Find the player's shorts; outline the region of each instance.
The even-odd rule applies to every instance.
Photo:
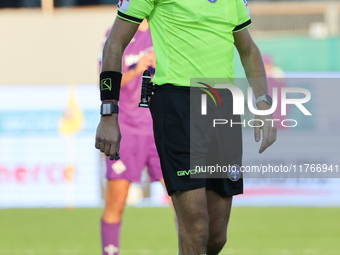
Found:
[[[161,170],[160,162],[156,148],[153,135],[143,135],[123,134],[120,145],[120,160],[116,161],[112,161],[106,156],[106,162],[107,168],[106,177],[109,179],[122,179],[127,180],[131,182],[141,182],[141,177],[142,171],[146,166],[148,171],[150,180],[152,182],[157,181],[163,178]]]
[[[223,108],[219,108],[214,104],[213,100],[207,100],[208,115],[201,115],[201,96],[204,92],[198,88],[195,93],[188,87],[181,87],[166,84],[168,85],[156,86],[156,91],[151,100],[150,110],[153,118],[154,132],[156,144],[161,163],[163,175],[167,190],[169,195],[173,194],[177,190],[181,191],[192,190],[204,187],[209,190],[213,190],[223,197],[228,197],[243,193],[243,181],[241,173],[236,177],[223,172],[222,175],[211,175],[207,173],[201,178],[195,178],[199,175],[194,175],[196,166],[220,165],[221,166],[241,166],[242,160],[242,132],[239,115],[233,115],[232,104],[233,100],[231,92],[226,89],[217,90],[223,103]],[[212,121],[217,115],[220,119],[221,109],[225,119],[240,124],[231,126],[227,125],[218,125],[214,128]]]

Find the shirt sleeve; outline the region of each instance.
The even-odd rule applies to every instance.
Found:
[[[144,20],[142,19],[149,17],[150,13],[153,11],[154,7],[154,1],[156,0],[119,0],[118,3],[118,11],[117,16],[122,19],[128,21],[139,24]]]
[[[247,0],[236,0],[236,7],[238,19],[238,25],[234,28],[233,32],[237,32],[242,30],[251,25],[251,21],[250,16],[249,9],[248,5]]]

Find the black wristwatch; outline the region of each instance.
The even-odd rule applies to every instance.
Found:
[[[113,114],[111,113],[117,113],[119,112],[119,108],[118,105],[115,104],[111,102],[102,102],[100,110],[100,114],[103,116],[108,116]]]

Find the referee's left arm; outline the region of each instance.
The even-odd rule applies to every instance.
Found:
[[[234,43],[239,53],[241,60],[243,66],[247,77],[250,84],[253,89],[256,98],[268,94],[268,90],[266,74],[264,65],[261,54],[258,48],[254,42],[247,28],[234,33]],[[265,150],[271,145],[275,142],[277,134],[275,123],[273,124],[270,122],[264,120],[267,119],[273,119],[272,114],[265,116],[256,116],[255,119],[261,119],[264,121],[264,125],[261,127],[256,123],[254,130],[255,140],[257,142],[261,140],[261,129],[263,138],[259,153],[261,153]],[[261,100],[257,105],[259,110],[266,110],[270,109],[270,105]]]

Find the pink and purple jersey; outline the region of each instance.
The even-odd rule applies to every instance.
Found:
[[[120,154],[121,160],[115,161],[111,161],[107,156],[107,170],[106,177],[109,179],[124,179],[133,182],[139,182],[141,178],[141,173],[145,166],[147,166],[151,182],[162,179],[160,163],[153,135],[153,124],[151,115],[149,109],[137,107],[140,100],[142,78],[142,73],[122,86],[120,94],[119,107],[119,116],[118,114],[120,128],[122,135],[122,139],[120,145]],[[122,72],[123,74],[137,65],[141,58],[153,50],[151,35],[149,29],[145,31],[138,30],[129,44],[126,48],[122,58]],[[155,74],[155,69],[148,67],[151,74]],[[108,30],[106,37],[110,34]],[[100,68],[101,70],[101,61]]]
[[[138,107],[138,105],[140,98],[142,79],[142,73],[140,75],[132,79],[121,88],[119,104],[119,122],[122,133],[130,134],[147,135],[153,134],[152,127],[152,120],[150,112],[148,109]],[[137,30],[137,31],[125,50],[122,59],[122,73],[134,68],[141,58],[153,50],[153,46],[150,31],[149,29],[145,31]],[[153,76],[156,70],[149,66],[149,70]],[[106,38],[108,37],[110,30],[106,34]],[[99,63],[101,68],[101,59]]]
[[[142,78],[142,74],[139,75],[123,86],[121,89],[119,104],[120,109],[119,118],[120,126],[124,133],[144,135],[152,134],[152,120],[150,112],[148,109],[137,107],[140,100]],[[145,31],[138,30],[125,50],[122,59],[122,73],[123,73],[136,66],[140,59],[151,51],[153,51],[152,41],[150,31],[149,29]],[[155,69],[148,67],[152,75],[155,73]]]

